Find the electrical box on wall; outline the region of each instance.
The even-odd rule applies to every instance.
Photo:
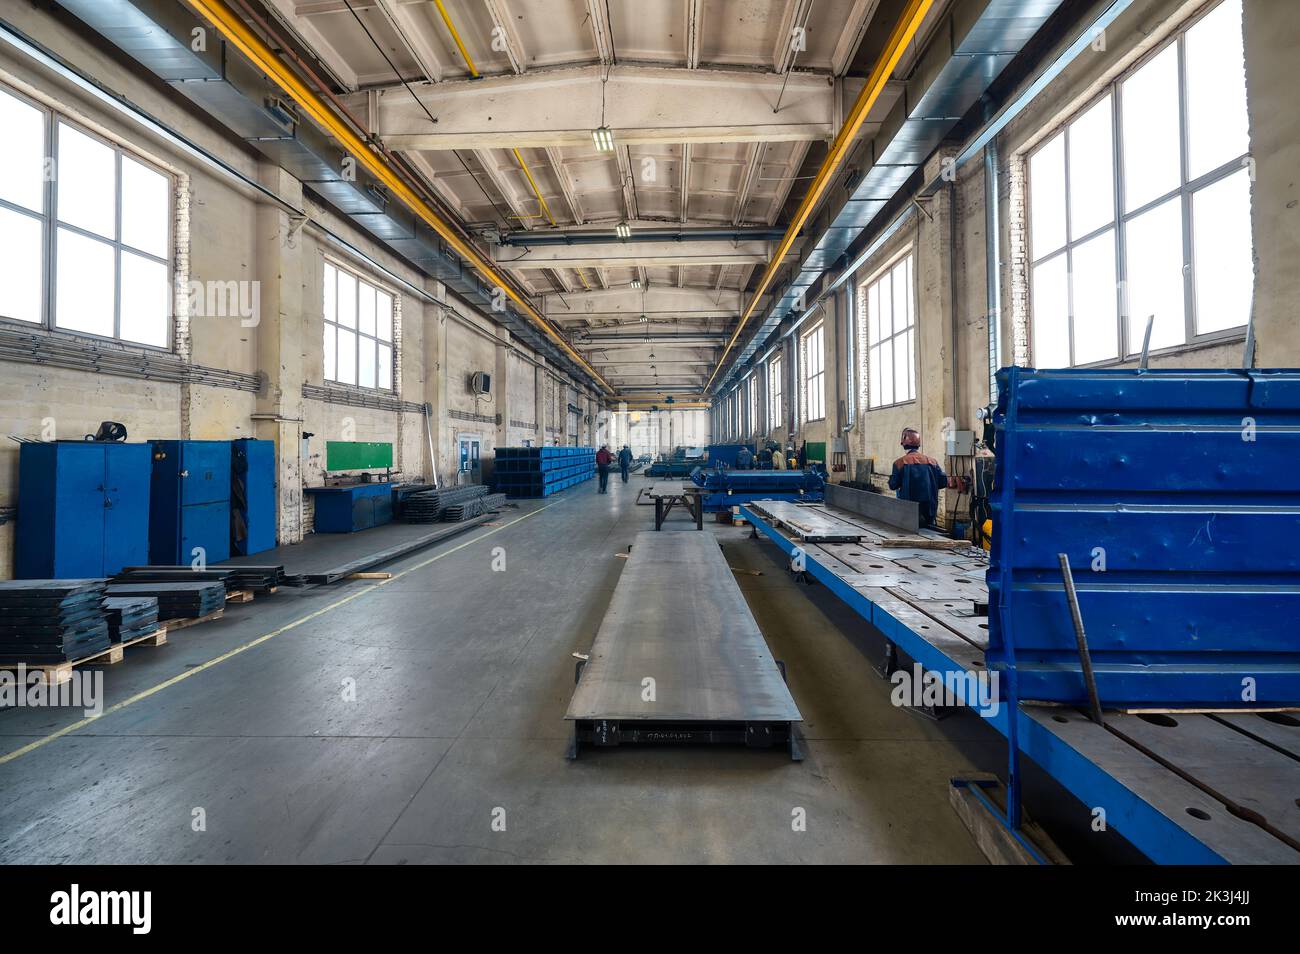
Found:
[[[483,371],[478,371],[471,374],[469,380],[469,388],[470,392],[476,395],[489,395],[491,392],[492,377],[490,373]]]
[[[945,452],[947,456],[952,457],[972,456],[974,452],[974,443],[975,435],[973,431],[965,430],[955,430],[948,432],[945,442]]]

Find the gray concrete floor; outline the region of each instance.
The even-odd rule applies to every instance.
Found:
[[[567,725],[562,718],[573,688],[574,652],[588,650],[636,532],[652,527],[652,509],[633,504],[642,477],[599,497],[593,481],[546,501],[525,501],[491,525],[395,563],[393,581],[282,592],[228,609],[225,620],[178,631],[166,648],[129,650],[125,663],[103,671],[108,710],[101,717],[46,742],[81,719],[80,709],[8,710],[0,714],[0,757],[35,741],[37,747],[0,765],[0,862],[300,862],[477,862],[982,863],[982,856],[947,804],[947,779],[997,760],[991,729],[961,715],[937,725],[889,703],[888,688],[871,670],[864,625],[823,589],[794,582],[775,547],[740,528],[708,523],[733,566],[762,571],[737,577],[776,658],[786,661],[792,693],[805,718],[806,761],[793,764],[784,753],[715,748],[606,750],[566,761]],[[664,532],[696,532],[674,514]],[[806,831],[792,830],[797,809],[806,816]],[[493,556],[505,556],[505,572],[491,572]],[[200,809],[207,830],[193,830]]]

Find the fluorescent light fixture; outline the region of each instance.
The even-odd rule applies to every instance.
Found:
[[[614,149],[614,138],[612,130],[607,126],[602,126],[592,130],[592,137],[596,150],[602,152],[612,152]]]
[[[617,238],[625,239],[629,238],[631,233],[630,225],[626,221],[618,223],[615,230]]]
[[[639,290],[642,286],[641,280],[638,278],[634,278],[631,282],[631,288],[635,290]]]

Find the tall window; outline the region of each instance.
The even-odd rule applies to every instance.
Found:
[[[1031,155],[1029,160],[1032,323],[1033,356],[1036,367],[1059,367],[1102,362],[1141,353],[1148,319],[1153,317],[1150,348],[1170,348],[1230,333],[1247,323],[1253,287],[1253,250],[1250,223],[1250,186],[1241,0],[1225,0],[1118,82]]]
[[[859,309],[859,320],[864,327],[867,344],[867,373],[864,385],[866,405],[871,409],[912,401],[916,398],[915,362],[916,358],[916,319],[914,301],[914,258],[911,252],[866,285],[861,293],[862,305]]]
[[[782,428],[782,362],[780,357],[776,356],[769,361],[767,369],[768,389],[768,429],[774,431]]]
[[[169,346],[172,306],[171,238],[172,184],[170,177],[111,143],[94,136],[49,111],[0,88],[0,121],[7,139],[0,156],[0,316],[68,331],[162,348]]]
[[[748,408],[749,414],[747,424],[747,432],[751,435],[759,431],[758,410],[758,377],[752,374],[748,381]]]
[[[324,378],[329,381],[381,390],[393,390],[393,346],[394,300],[392,296],[364,279],[327,261],[324,266]]]
[[[803,336],[804,385],[805,401],[805,421],[813,421],[825,419],[825,372],[824,325],[820,324]]]

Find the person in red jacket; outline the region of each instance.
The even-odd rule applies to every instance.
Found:
[[[614,460],[613,456],[609,450],[607,445],[602,444],[596,455],[596,462],[598,470],[599,482],[599,493],[603,494],[607,492],[608,481],[611,466]]]

